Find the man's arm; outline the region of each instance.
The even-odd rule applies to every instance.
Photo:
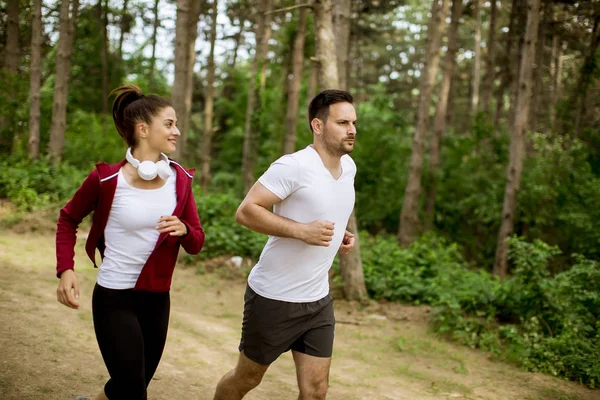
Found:
[[[274,194],[259,182],[256,182],[250,190],[238,208],[236,215],[236,221],[241,224],[257,232],[274,236],[298,239],[312,245],[328,247],[333,237],[334,223],[329,221],[321,220],[314,221],[306,224],[297,222],[277,215],[270,211],[270,208],[282,200]]]

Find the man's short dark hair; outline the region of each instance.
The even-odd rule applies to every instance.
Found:
[[[353,104],[353,98],[349,92],[341,90],[332,89],[328,90],[325,90],[319,93],[310,103],[308,109],[308,117],[310,129],[312,130],[311,121],[316,117],[326,123],[329,113],[329,106],[333,104],[345,102]]]

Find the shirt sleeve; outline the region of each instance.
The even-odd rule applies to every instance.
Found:
[[[299,162],[291,155],[286,155],[273,162],[267,171],[257,180],[270,191],[282,200],[291,195],[299,187]]]

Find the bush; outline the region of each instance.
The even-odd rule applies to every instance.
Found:
[[[201,222],[206,235],[204,248],[200,254],[202,258],[213,258],[220,255],[233,255],[257,259],[267,239],[266,235],[260,234],[243,227],[235,221],[235,213],[241,200],[236,196],[230,193],[218,193],[202,194],[200,188],[196,186],[194,192]]]
[[[68,198],[74,194],[89,172],[80,170],[66,163],[53,166],[49,160],[43,159],[34,161],[24,160],[8,160],[0,162],[0,198],[10,199],[21,211],[31,211],[42,208],[51,204]]]

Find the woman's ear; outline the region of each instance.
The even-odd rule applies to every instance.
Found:
[[[148,131],[147,126],[145,123],[141,122],[135,125],[135,131],[139,138],[145,139],[148,135]]]

